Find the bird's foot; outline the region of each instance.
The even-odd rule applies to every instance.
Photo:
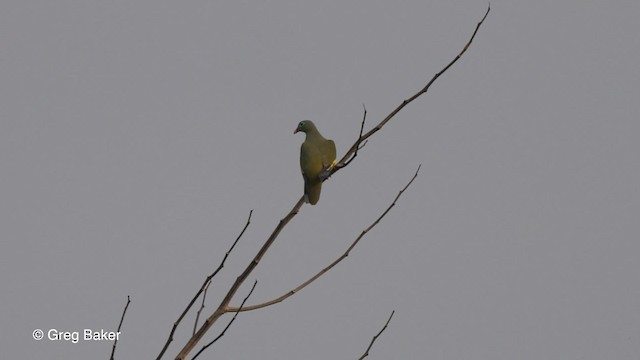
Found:
[[[323,167],[323,168],[318,177],[321,181],[323,181],[329,178],[332,174],[332,170],[331,166],[330,168]]]

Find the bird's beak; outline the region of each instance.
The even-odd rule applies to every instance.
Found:
[[[293,133],[294,134],[295,134],[300,131],[299,128],[296,128]]]

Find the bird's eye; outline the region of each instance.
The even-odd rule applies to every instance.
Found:
[[[303,122],[300,122],[298,126],[301,127],[303,126]]]

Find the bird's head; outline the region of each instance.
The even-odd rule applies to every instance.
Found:
[[[294,132],[294,134],[298,132],[302,132],[306,133],[311,130],[314,129],[315,129],[315,127],[314,123],[310,120],[302,120],[297,126]]]

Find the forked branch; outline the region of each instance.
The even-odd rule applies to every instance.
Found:
[[[206,278],[200,288],[178,318],[174,323],[170,332],[169,336],[156,360],[160,360],[173,340],[173,337],[178,326],[182,320],[202,293],[205,292],[212,280],[219,272],[223,268],[227,258],[245,232],[248,227],[249,226],[253,210],[250,210],[247,220],[243,228],[231,246],[226,253],[218,267]]]
[[[443,68],[433,76],[429,82],[425,86],[412,96],[406,99],[391,112],[379,123],[373,128],[363,135],[361,134],[358,139],[338,162],[332,170],[332,174],[347,166],[351,162],[352,158],[356,154],[361,143],[366,140],[378,131],[398,113],[406,106],[428,91],[432,84],[454,64],[458,61],[467,50],[475,38],[476,35],[490,11],[490,5],[489,5],[482,19],[478,22],[472,35],[461,51]]]
[[[396,203],[400,197],[412,183],[418,175],[421,165],[419,165],[415,173],[408,183],[402,188],[392,202],[375,221],[366,228],[360,234],[351,244],[344,253],[330,264],[321,270],[316,274],[295,288],[277,298],[260,304],[238,308],[229,306],[228,311],[249,311],[262,308],[279,303],[292,296],[322,276],[347,257],[351,251],[367,233],[381,221]]]
[[[365,122],[366,122],[367,112],[365,105],[363,103],[363,116],[360,128],[359,136],[354,145],[355,146],[355,150],[353,154],[349,160],[342,164],[341,167],[346,167],[350,163],[357,157],[358,153],[359,150],[363,148],[366,144],[368,140],[363,140],[363,133]]]
[[[245,303],[252,294],[257,284],[257,280],[255,280],[253,285],[251,289],[247,295],[243,300],[238,311],[237,311],[229,322],[220,334],[210,342],[204,346],[203,347],[200,351],[197,352],[191,360],[195,360],[200,354],[212,345],[217,341],[223,336],[224,336],[226,332],[234,321],[235,321],[237,317],[239,312],[242,308]]]
[[[190,339],[176,357],[176,360],[183,360],[218,319],[228,311],[228,304],[235,295],[237,291],[260,261],[286,224],[297,214],[304,202],[304,195],[298,201],[291,210],[278,224],[262,247],[253,259],[233,284],[220,304],[216,309],[205,321],[196,333]]]

